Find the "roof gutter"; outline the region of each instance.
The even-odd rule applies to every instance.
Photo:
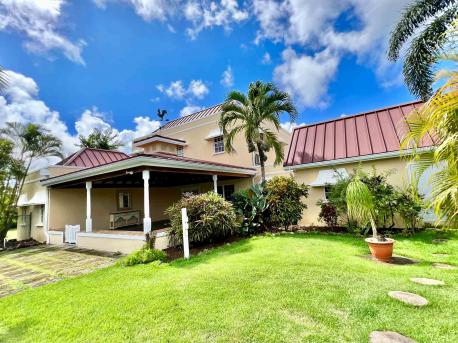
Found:
[[[156,157],[139,156],[100,166],[79,171],[48,179],[42,180],[41,183],[44,186],[49,186],[96,176],[118,171],[125,169],[140,167],[144,166],[149,167],[153,167],[176,168],[188,170],[204,171],[232,173],[243,174],[249,176],[253,176],[256,174],[256,170],[225,166],[213,165],[204,164],[192,161],[179,161],[160,158]]]
[[[395,151],[368,155],[346,158],[324,161],[308,163],[290,166],[284,166],[285,170],[290,171],[320,167],[329,166],[333,166],[350,163],[377,160],[386,159],[405,156],[411,154],[415,149],[404,149],[406,150]],[[422,153],[422,152],[433,151],[436,147],[425,147],[416,149],[416,151]]]

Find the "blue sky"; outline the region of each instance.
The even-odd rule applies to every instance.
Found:
[[[10,71],[11,87],[0,99],[0,127],[6,120],[41,121],[64,139],[68,153],[73,149],[77,134],[86,134],[96,127],[114,127],[126,142],[157,127],[156,108],[167,109],[170,120],[193,110],[222,102],[230,89],[246,90],[250,80],[272,81],[291,93],[300,114],[297,124],[309,123],[412,100],[402,83],[399,64],[392,65],[386,61],[385,52],[390,30],[408,1],[344,0],[290,0],[282,2],[271,0],[251,0],[247,1],[225,0],[218,2],[187,0],[83,0],[74,2],[61,0],[30,0],[26,2],[0,1],[0,65]]]

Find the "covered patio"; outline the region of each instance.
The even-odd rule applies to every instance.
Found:
[[[126,159],[48,179],[41,181],[47,189],[47,241],[51,244],[74,243],[78,246],[99,250],[127,252],[137,249],[144,244],[146,234],[153,231],[156,237],[156,247],[160,249],[168,248],[167,230],[168,222],[164,211],[186,192],[200,193],[210,191],[218,192],[227,198],[232,192],[249,186],[255,173],[253,169],[181,157],[164,153],[134,155]],[[69,241],[68,225],[78,228],[75,233],[74,241]]]

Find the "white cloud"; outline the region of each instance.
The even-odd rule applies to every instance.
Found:
[[[272,63],[270,54],[267,52],[263,55],[263,59],[262,57],[261,63],[267,65]]]
[[[191,114],[195,113],[202,110],[204,108],[199,106],[193,105],[188,105],[184,107],[180,110],[180,116],[183,117],[188,115]]]
[[[106,118],[106,114],[102,113],[95,107],[85,110],[80,116],[75,123],[75,128],[76,134],[71,134],[66,124],[60,117],[60,113],[51,109],[39,98],[39,89],[37,83],[31,78],[12,71],[6,71],[8,79],[8,85],[3,95],[0,95],[0,128],[5,127],[5,123],[9,122],[36,123],[40,124],[51,133],[61,139],[63,144],[62,149],[63,154],[67,155],[74,152],[78,149],[78,135],[88,136],[95,128],[103,130],[112,128],[114,132],[118,134],[123,145],[120,149],[126,152],[130,152],[132,139],[138,137],[148,134],[160,127],[160,122],[152,119],[147,116],[139,116],[134,118],[135,130],[126,129],[120,130],[112,127],[112,125]],[[38,161],[34,164],[33,168],[43,167],[51,163],[56,163],[59,158],[49,158]]]
[[[297,98],[300,105],[308,107],[325,107],[328,101],[327,94],[328,86],[336,71],[339,62],[338,58],[327,51],[323,51],[312,56],[306,55],[299,55],[291,48],[287,48],[282,52],[283,63],[275,68],[274,73],[274,79],[291,94]]]
[[[197,98],[201,99],[210,92],[209,91],[209,90],[205,83],[201,80],[192,80],[189,85],[188,90],[187,92]]]
[[[305,123],[302,123],[298,124],[294,122],[287,121],[280,124],[282,128],[286,130],[291,133],[294,129],[294,128],[305,125]]]
[[[192,97],[196,98],[201,99],[209,93],[209,89],[205,83],[201,80],[191,80],[188,86],[189,87],[185,87],[182,80],[178,80],[176,81],[172,81],[168,87],[160,84],[155,87],[162,93],[164,93],[168,96],[175,99],[182,99],[186,97]]]
[[[58,50],[62,52],[69,60],[84,65],[84,60],[81,54],[83,49],[86,44],[83,40],[73,42],[58,32],[58,28],[61,24],[61,19],[65,0],[0,0],[0,31],[10,30],[25,36],[26,40],[24,45],[27,50],[34,53],[43,54]]]
[[[234,79],[233,72],[231,66],[228,66],[224,72],[222,73],[222,77],[220,81],[221,84],[226,87],[232,87],[234,83]]]
[[[189,22],[190,26],[186,30],[187,34],[194,40],[202,30],[214,27],[222,27],[227,30],[230,30],[233,23],[238,23],[247,20],[249,16],[249,10],[239,7],[238,0],[223,0],[219,1],[195,0],[98,0],[93,0],[98,7],[104,9],[109,2],[116,3],[125,3],[132,7],[137,14],[146,21],[150,21],[157,20],[163,22],[173,20],[180,16]]]
[[[388,63],[385,54],[390,32],[406,6],[411,0],[323,0],[318,2],[310,0],[289,0],[285,1],[267,0],[253,0],[253,12],[260,26],[255,42],[267,39],[276,42],[281,42],[289,46],[295,46],[297,55],[287,65],[298,73],[300,69],[310,71],[310,66],[318,64],[323,57],[321,52],[326,50],[326,66],[318,68],[326,74],[311,84],[319,86],[317,92],[326,98],[329,82],[337,71],[336,65],[344,54],[351,54],[356,56],[359,62],[372,67],[383,86],[399,84],[400,69],[398,65]],[[322,106],[325,102],[321,101],[317,104],[312,104],[309,100],[321,98],[311,92],[302,79],[301,81],[298,74],[280,77],[294,92],[300,101],[306,106]],[[337,20],[349,23],[344,30],[338,30]],[[285,62],[280,66],[276,68],[274,75],[279,76],[278,71],[286,71]],[[308,55],[299,52],[302,47],[307,47]],[[302,74],[304,80],[312,81],[307,74]],[[307,88],[301,91],[298,86]]]
[[[249,18],[249,14],[248,10],[239,7],[237,0],[222,0],[218,3],[213,1],[211,2],[204,1],[188,0],[185,5],[184,14],[185,12],[185,18],[189,20],[193,23],[192,27],[187,29],[188,35],[194,40],[203,29],[219,26],[223,27],[227,30],[231,30],[231,23],[239,23],[248,19]]]

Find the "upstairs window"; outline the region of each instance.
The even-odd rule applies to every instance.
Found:
[[[214,138],[214,153],[223,153],[224,151],[224,141],[223,136],[219,136]]]
[[[184,150],[183,146],[177,146],[176,149],[176,155],[179,157],[183,157],[184,155]]]
[[[254,156],[254,163],[257,167],[258,166],[261,164],[260,161],[260,157],[258,153],[255,153]]]

